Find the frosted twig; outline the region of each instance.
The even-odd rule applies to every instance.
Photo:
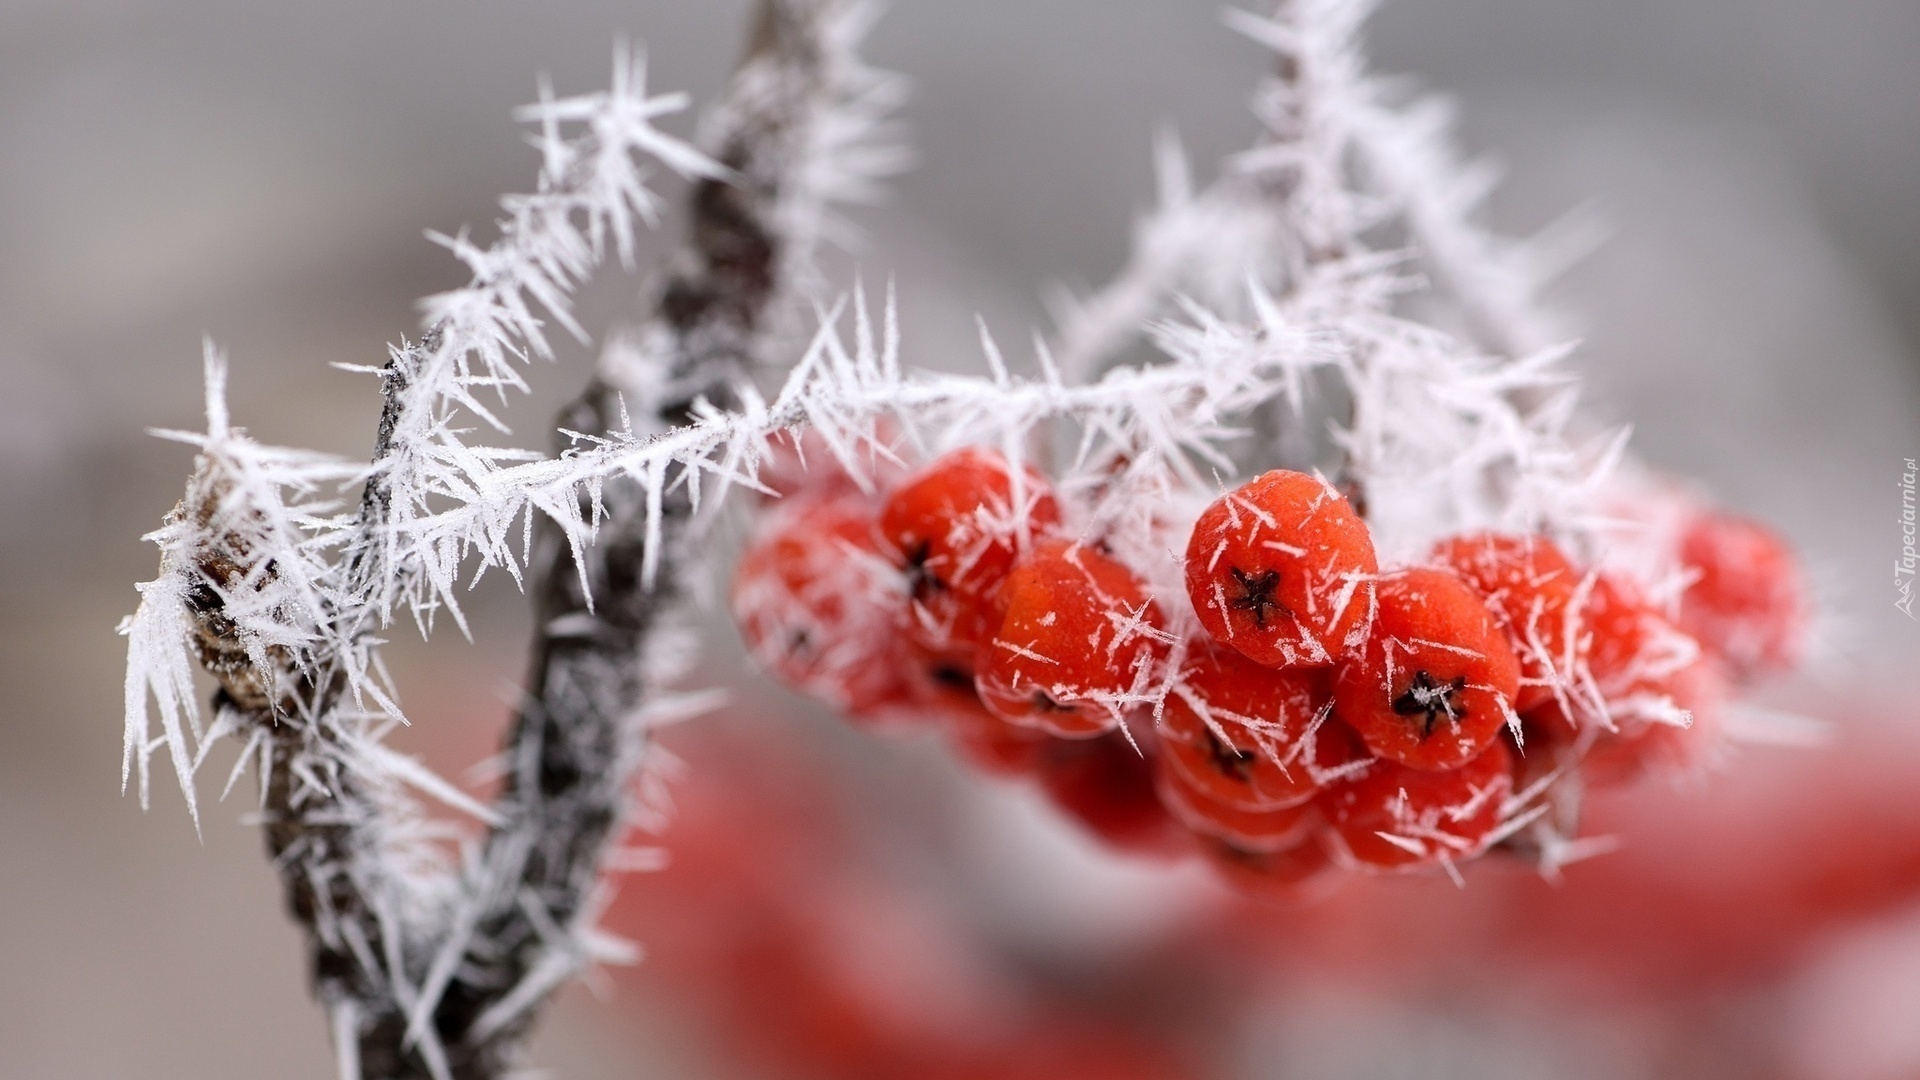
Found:
[[[711,155],[654,128],[654,118],[685,106],[683,97],[646,95],[643,66],[619,52],[610,91],[562,100],[543,92],[519,117],[538,125],[542,167],[537,191],[504,199],[499,241],[483,248],[463,234],[438,238],[473,270],[471,285],[425,301],[426,335],[393,350],[381,374],[384,403],[371,467],[259,445],[229,423],[223,363],[208,350],[208,431],[183,437],[201,450],[185,499],[157,534],[163,569],[123,628],[129,637],[125,775],[147,793],[150,754],[164,746],[193,808],[193,773],[211,736],[243,732],[261,756],[265,836],[294,915],[310,930],[316,995],[328,1005],[343,1071],[362,1077],[494,1078],[511,1068],[538,1001],[552,988],[554,956],[600,956],[605,950],[560,947],[535,922],[599,940],[583,923],[608,838],[625,818],[625,781],[644,744],[629,722],[664,673],[659,625],[672,604],[679,562],[670,558],[651,592],[637,566],[676,542],[684,501],[638,495],[621,480],[596,485],[590,502],[605,533],[589,559],[527,517],[520,541],[542,552],[534,579],[546,627],[536,650],[533,693],[514,731],[506,796],[488,810],[377,742],[400,716],[374,638],[405,607],[425,630],[442,609],[461,622],[455,565],[407,542],[445,500],[466,501],[518,479],[503,471],[539,456],[466,443],[465,416],[499,429],[491,401],[524,387],[516,364],[549,353],[548,321],[581,338],[568,295],[611,251],[630,265],[634,223],[656,219],[660,200],[646,187],[646,158],[695,180],[689,257],[663,293],[645,340],[660,347],[639,370],[611,355],[566,426],[586,434],[632,429],[622,393],[648,405],[640,421],[663,430],[727,397],[763,347],[761,329],[792,277],[803,276],[836,201],[863,195],[900,160],[875,135],[899,87],[854,54],[872,8],[836,0],[768,0],[747,57],[705,132]],[[459,873],[445,860],[445,830],[429,825],[405,789],[409,785],[493,824],[492,836]],[[204,730],[193,699],[193,658],[220,681],[214,727]],[[349,480],[364,483],[356,513],[334,506],[323,493]]]

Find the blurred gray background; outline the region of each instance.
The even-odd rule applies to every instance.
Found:
[[[232,355],[234,416],[267,440],[361,455],[372,437],[373,384],[326,364],[381,362],[385,343],[415,330],[414,298],[462,282],[457,265],[420,233],[490,223],[495,197],[530,183],[535,161],[507,116],[545,71],[563,94],[603,86],[617,34],[650,44],[654,85],[711,97],[730,66],[745,16],[745,0],[419,0],[314,4],[6,0],[0,7],[0,591],[0,1078],[331,1076],[319,1016],[304,999],[301,952],[241,806],[213,808],[201,844],[163,782],[150,814],[117,794],[120,640],[111,632],[155,562],[139,538],[176,500],[190,453],[141,432],[198,424],[200,336],[209,334]],[[1601,416],[1635,421],[1640,450],[1779,524],[1810,552],[1848,648],[1830,678],[1892,699],[1920,668],[1920,628],[1891,610],[1900,459],[1920,454],[1920,63],[1920,7],[1909,0],[1388,0],[1371,35],[1378,64],[1459,96],[1469,144],[1510,164],[1495,218],[1522,231],[1591,200],[1618,230],[1557,294],[1589,337],[1580,358]],[[921,162],[868,224],[867,276],[899,276],[911,359],[941,366],[970,364],[972,311],[1013,342],[1041,323],[1040,289],[1051,281],[1097,282],[1120,262],[1131,217],[1150,197],[1149,137],[1173,123],[1201,169],[1254,134],[1245,103],[1261,54],[1221,28],[1211,0],[896,0],[871,54],[916,83],[910,118]],[[540,1051],[566,1077],[674,1074],[675,1038],[576,992],[559,1007]],[[482,597],[479,644],[402,656],[422,684],[518,668],[519,599],[497,588]],[[568,347],[519,418],[528,440],[584,376],[587,350]],[[587,296],[591,327],[633,310],[642,280],[613,276]],[[472,699],[441,703],[423,688],[414,714],[459,721]]]

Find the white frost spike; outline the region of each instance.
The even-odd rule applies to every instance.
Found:
[[[577,338],[586,335],[572,317],[569,294],[602,260],[609,242],[628,260],[635,215],[651,224],[658,205],[638,158],[651,158],[686,177],[719,177],[726,171],[688,144],[653,127],[656,117],[685,108],[685,95],[647,96],[643,61],[631,61],[618,49],[610,91],[557,100],[547,96],[516,115],[539,125],[543,166],[537,193],[505,197],[500,240],[481,250],[464,237],[436,237],[473,269],[472,284],[422,301],[429,332],[422,344],[397,351],[388,376],[403,385],[376,481],[388,491],[387,512],[398,525],[426,511],[431,499],[448,492],[477,496],[495,485],[501,463],[526,458],[523,452],[465,446],[455,416],[462,410],[504,430],[478,396],[487,390],[503,400],[507,389],[525,389],[515,364],[529,356],[551,355],[540,314],[553,318]],[[378,622],[389,621],[396,591],[423,620],[441,605],[460,622],[456,579],[463,550],[401,552],[384,536],[359,540],[382,571],[362,574]],[[487,522],[475,531],[486,547],[501,548],[514,536],[512,519]],[[570,140],[561,134],[569,124],[586,128]],[[402,562],[419,566],[420,573],[403,572]],[[571,515],[566,507],[541,508]]]
[[[280,657],[303,658],[334,644],[325,615],[332,596],[327,552],[338,544],[347,523],[333,514],[337,506],[316,494],[360,475],[360,467],[325,455],[263,446],[230,425],[225,397],[226,363],[209,342],[204,355],[207,433],[158,432],[200,448],[186,495],[163,527],[147,537],[162,548],[161,577],[140,586],[142,605],[120,628],[129,639],[122,783],[138,765],[143,806],[149,794],[147,756],[151,752],[149,700],[157,707],[164,744],[198,827],[192,779],[199,755],[194,745],[202,731],[192,678],[193,604],[215,604],[244,653],[252,685],[269,698],[276,696]]]

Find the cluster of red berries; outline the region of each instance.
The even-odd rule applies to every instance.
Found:
[[[1801,588],[1787,548],[1757,525],[1724,516],[1701,516],[1681,552],[1696,583],[1672,620],[1623,578],[1578,568],[1546,537],[1474,532],[1440,542],[1423,565],[1381,573],[1368,527],[1342,495],[1318,477],[1271,471],[1213,501],[1196,520],[1184,558],[1187,610],[1165,607],[1138,573],[1102,546],[1067,533],[1059,498],[1042,474],[978,447],[955,451],[869,495],[829,468],[796,485],[791,462],[772,471],[787,496],[740,563],[731,602],[747,645],[766,670],[860,722],[942,727],[967,759],[995,774],[1033,776],[1059,807],[1116,845],[1139,851],[1205,851],[1236,881],[1290,891],[1330,866],[1399,870],[1462,862],[1501,840],[1540,787],[1562,781],[1604,782],[1699,763],[1713,744],[1712,716],[1728,682],[1792,662],[1803,618]]]

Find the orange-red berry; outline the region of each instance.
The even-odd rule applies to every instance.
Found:
[[[729,604],[748,650],[759,665],[790,686],[848,713],[861,713],[900,698],[905,691],[893,627],[903,592],[897,573],[881,553],[872,505],[856,496],[792,506],[770,516],[767,527],[743,555],[732,582]]]
[[[988,774],[1009,777],[1029,775],[1037,769],[1040,759],[1055,741],[1052,736],[1031,727],[1011,723],[989,710],[979,698],[969,678],[965,688],[946,688],[945,694],[950,695],[941,711],[956,749],[965,760]]]
[[[1724,660],[1739,677],[1790,668],[1800,659],[1807,616],[1806,587],[1801,569],[1790,547],[1770,529],[1754,521],[1724,513],[1705,513],[1696,518],[1685,531],[1680,548],[1681,562],[1695,577],[1681,598],[1679,625],[1705,648]]]
[[[1041,543],[1015,567],[1002,588],[1005,616],[978,669],[977,686],[985,705],[1008,720],[1066,738],[1088,737],[1115,729],[1126,712],[1148,691],[1170,642],[1159,609],[1128,568],[1091,547],[1057,540]]]
[[[1224,841],[1210,840],[1202,843],[1202,850],[1224,879],[1244,892],[1274,900],[1299,901],[1317,895],[1319,886],[1330,881],[1335,868],[1321,837],[1324,833],[1316,832],[1291,847],[1273,851],[1247,850]]]
[[[1053,804],[1085,828],[1117,848],[1142,854],[1169,854],[1186,849],[1191,840],[1168,813],[1156,792],[1153,765],[1120,733],[1112,733],[1100,738],[1068,741],[1052,740],[1036,760],[1036,775]]]
[[[1179,770],[1167,767],[1163,763],[1158,772],[1158,788],[1161,801],[1176,819],[1195,832],[1222,840],[1246,851],[1274,851],[1297,845],[1319,825],[1319,816],[1311,799],[1287,806],[1267,809],[1248,809],[1223,803],[1185,778]]]
[[[1060,524],[1059,506],[1046,480],[1033,468],[1014,468],[1002,455],[989,449],[969,447],[946,454],[904,481],[888,498],[881,514],[881,531],[908,580],[911,607],[905,633],[924,647],[955,659],[970,660],[992,635],[999,622],[998,591],[1017,558]]]
[[[1593,724],[1610,729],[1677,720],[1681,710],[1671,699],[1669,684],[1674,676],[1695,664],[1701,653],[1697,643],[1663,616],[1630,581],[1605,572],[1599,576],[1581,614],[1584,631],[1590,637],[1583,694],[1575,699],[1575,727]],[[1551,712],[1558,703],[1550,703],[1544,710]]]
[[[1185,555],[1186,584],[1196,615],[1210,636],[1267,666],[1327,665],[1363,641],[1372,607],[1372,579],[1378,567],[1368,528],[1345,498],[1322,480],[1296,472],[1275,469],[1216,499],[1199,516]]]
[[[1516,716],[1511,706],[1518,687],[1519,664],[1487,605],[1457,576],[1448,570],[1413,568],[1382,576],[1378,582],[1378,610],[1365,648],[1339,665],[1334,688],[1335,715],[1354,729],[1374,753],[1419,770],[1455,769],[1484,751]]]
[[[1659,708],[1648,707],[1646,711],[1661,718],[1635,717],[1620,723],[1616,730],[1599,732],[1582,761],[1583,774],[1596,786],[1624,783],[1651,773],[1677,779],[1699,774],[1710,765],[1721,746],[1721,714],[1729,690],[1718,663],[1703,657],[1661,679],[1645,682],[1638,691],[1659,703]]]
[[[1317,669],[1274,669],[1255,664],[1232,649],[1195,641],[1166,700],[1162,724],[1162,750],[1169,768],[1211,801],[1249,811],[1278,809],[1310,800],[1332,770],[1348,763],[1358,751],[1325,715],[1331,696],[1324,672]]]
[[[1544,537],[1481,532],[1452,537],[1435,546],[1432,560],[1455,571],[1481,596],[1503,629],[1521,666],[1515,709],[1525,712],[1566,691],[1585,656],[1586,637],[1576,631],[1582,576],[1555,544]]]
[[[1464,860],[1478,854],[1499,826],[1504,803],[1512,791],[1510,753],[1503,742],[1495,741],[1484,752],[1458,769],[1441,772],[1412,768],[1390,761],[1377,761],[1358,777],[1331,785],[1318,801],[1347,857],[1358,866],[1377,869],[1408,869]]]

